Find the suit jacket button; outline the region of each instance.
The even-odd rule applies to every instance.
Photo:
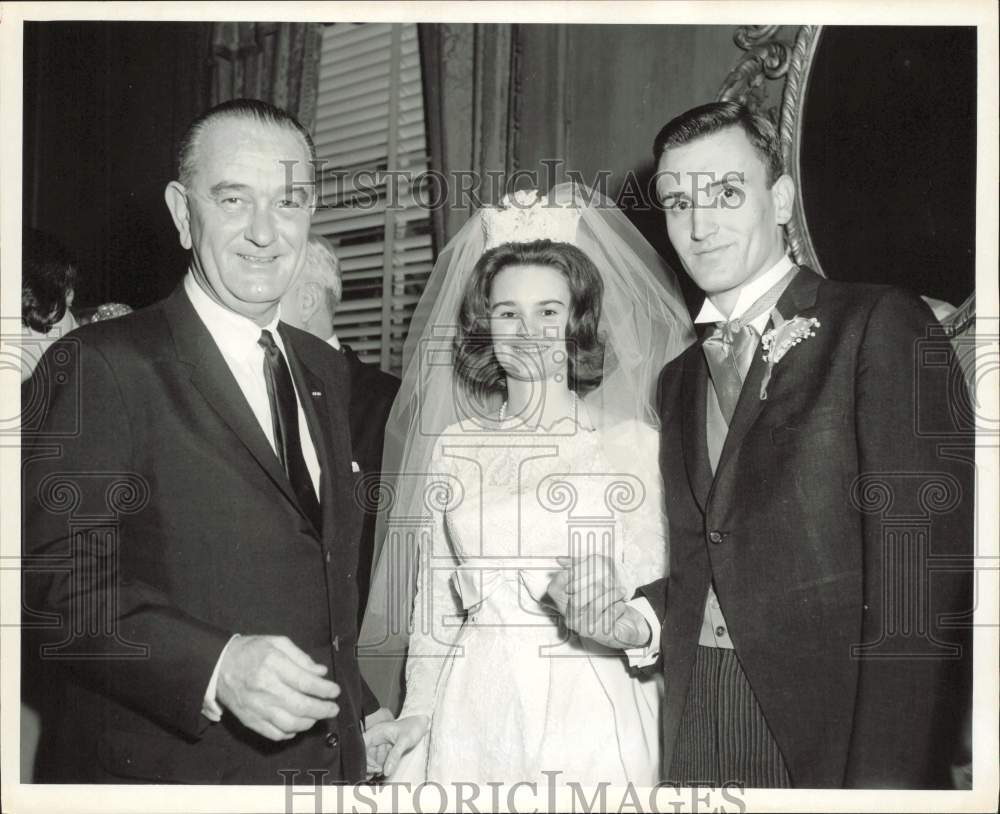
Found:
[[[332,646],[335,651],[339,652],[339,634],[335,635],[331,641]]]
[[[708,534],[710,542],[714,544],[718,544],[722,542],[724,535],[720,531],[714,530]]]
[[[331,563],[332,557],[332,555],[330,551],[326,551],[325,554],[325,561],[327,564]]]
[[[325,740],[326,745],[330,748],[336,748],[339,744],[339,735],[335,732],[329,732],[326,737]]]

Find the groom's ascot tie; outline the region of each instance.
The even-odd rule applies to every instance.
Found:
[[[263,329],[258,343],[264,350],[264,376],[272,416],[275,451],[291,483],[300,506],[319,531],[322,527],[322,514],[303,455],[298,424],[298,409],[294,387],[288,366],[270,331]]]
[[[718,401],[727,425],[731,422],[744,380],[752,362],[754,352],[758,344],[759,335],[751,324],[756,318],[773,309],[790,280],[798,270],[793,268],[737,318],[731,320],[716,322],[714,331],[703,343],[703,348]]]

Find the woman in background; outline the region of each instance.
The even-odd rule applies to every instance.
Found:
[[[71,310],[77,279],[76,265],[65,248],[54,236],[31,228],[24,230],[22,248],[22,312],[23,338],[18,347],[21,360],[21,382],[26,381],[31,376],[48,347],[60,338],[76,328],[78,324]]]

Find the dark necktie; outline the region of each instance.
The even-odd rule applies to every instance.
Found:
[[[738,318],[732,320],[717,322],[714,332],[703,342],[703,349],[719,405],[727,424],[731,422],[745,378],[752,362],[754,351],[757,347],[758,333],[750,323],[760,315],[770,311],[777,303],[788,284],[799,269],[793,268],[757,300]]]
[[[295,392],[288,365],[269,331],[263,329],[258,343],[264,350],[263,370],[271,412],[276,454],[288,477],[300,506],[319,532],[322,528],[322,514],[302,452],[298,422],[298,410]]]

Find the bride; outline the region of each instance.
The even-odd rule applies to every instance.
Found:
[[[398,719],[373,725],[365,734],[370,771],[394,781],[545,782],[544,773],[562,782],[652,785],[659,780],[659,685],[630,676],[624,656],[567,631],[544,592],[562,557],[601,552],[611,559],[632,588],[666,573],[667,545],[657,458],[658,432],[652,396],[658,370],[692,340],[691,326],[673,275],[614,205],[584,187],[561,185],[545,196],[522,192],[476,214],[441,254],[411,327],[401,392],[390,416],[389,451],[384,471],[392,504],[359,647],[362,663],[384,677],[398,638],[399,601],[410,602],[410,576],[416,570],[405,670],[405,701]]]

